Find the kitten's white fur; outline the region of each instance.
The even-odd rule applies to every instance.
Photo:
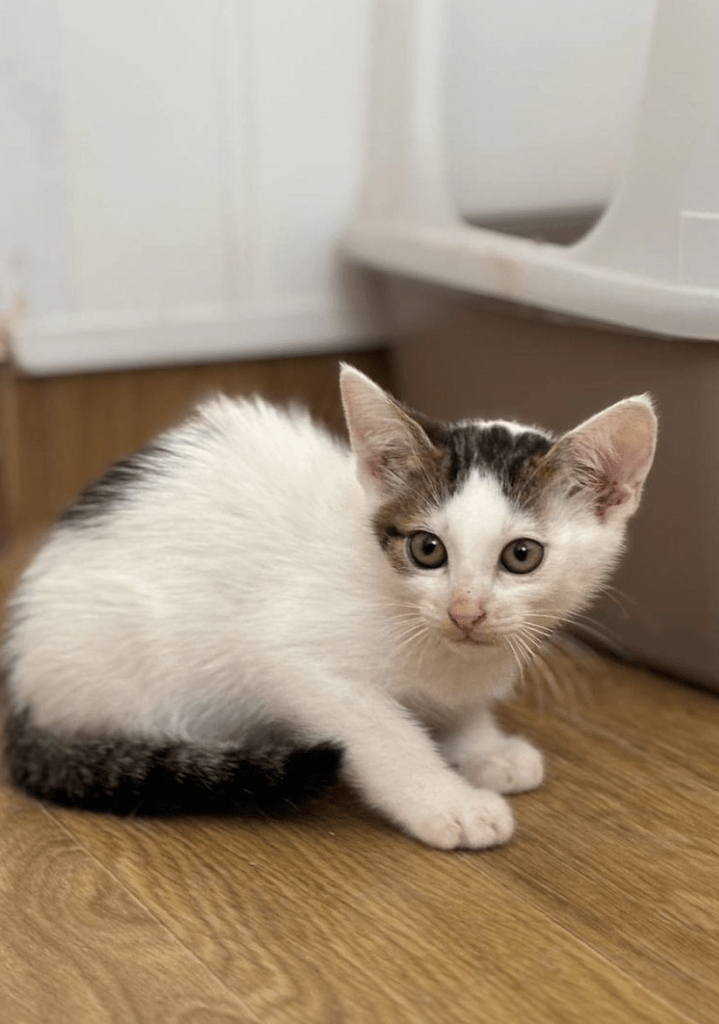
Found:
[[[57,530],[26,574],[21,591],[24,608],[8,639],[13,705],[31,707],[36,724],[58,730],[121,731],[131,735],[239,741],[267,723],[289,720],[311,741],[337,740],[344,748],[343,772],[371,804],[414,836],[438,848],[491,846],[510,838],[514,817],[502,793],[534,788],[543,780],[542,756],[524,740],[503,736],[491,716],[491,704],[511,692],[519,660],[542,633],[585,604],[615,564],[653,454],[653,416],[647,399],[627,400],[575,432],[588,459],[601,443],[623,473],[624,498],[600,520],[588,502],[558,497],[542,521],[510,504],[493,477],[473,470],[459,493],[426,516],[420,527],[442,537],[450,557],[444,569],[398,573],[385,556],[371,527],[372,513],[385,497],[380,452],[405,444],[394,403],[357,371],[345,366],[341,382],[355,454],[335,442],[301,411],[283,412],[261,401],[215,400],[204,409],[202,432],[192,420],[168,436],[167,446],[184,471],[140,484],[139,492],[102,527]],[[509,540],[530,536],[541,540],[548,552],[540,569],[527,575],[513,575],[499,568],[498,556]],[[487,610],[487,645],[459,643],[446,611],[457,597]]]

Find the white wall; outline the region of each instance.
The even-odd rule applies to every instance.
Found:
[[[370,71],[373,0],[28,0],[0,0],[0,308],[18,362],[36,372],[247,356],[358,345],[384,335],[370,281],[338,259],[337,239],[352,213],[362,173],[365,108]],[[446,0],[450,17],[446,102],[447,161],[452,195],[461,213],[477,214],[604,203],[611,191],[631,124],[655,0]],[[378,0],[399,8],[414,0]]]
[[[382,334],[371,289],[363,275],[340,264],[335,241],[351,211],[360,175],[369,44],[370,0],[109,0],[0,0],[0,302],[18,362],[37,372],[322,349],[361,344]]]
[[[54,0],[34,0],[30,5],[20,0],[0,0],[0,309],[5,315],[20,313],[20,304],[27,307],[30,292],[33,314],[40,315],[65,308],[69,289],[66,257],[69,228],[67,219],[68,183],[64,155],[63,127],[59,91],[61,84],[58,48],[58,24]]]

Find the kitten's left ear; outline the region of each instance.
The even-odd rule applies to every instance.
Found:
[[[652,464],[656,445],[657,421],[649,396],[643,395],[621,401],[594,416],[563,437],[556,445],[569,469],[575,492],[579,490],[589,498],[599,519],[604,522],[616,516],[626,519],[635,512],[639,504],[644,483]]]
[[[440,456],[422,428],[405,410],[378,386],[362,373],[347,364],[341,364],[340,385],[345,416],[352,448],[357,457],[359,478],[363,485],[380,494],[386,494],[403,486],[411,473],[436,460]]]

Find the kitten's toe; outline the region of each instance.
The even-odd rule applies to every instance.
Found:
[[[449,805],[417,822],[412,830],[418,839],[434,847],[445,850],[461,848],[480,849],[501,845],[510,838],[514,830],[514,817],[506,801],[490,790],[479,790],[472,793],[461,802]]]
[[[520,793],[540,787],[544,779],[544,762],[541,753],[525,740],[517,737],[508,739],[498,748],[490,754],[479,757],[463,768],[463,774],[474,785],[487,788],[498,793]]]

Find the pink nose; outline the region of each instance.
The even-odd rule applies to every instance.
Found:
[[[487,617],[487,613],[481,607],[475,607],[468,610],[466,606],[453,605],[449,610],[448,614],[451,621],[463,632],[467,632],[480,624]]]

